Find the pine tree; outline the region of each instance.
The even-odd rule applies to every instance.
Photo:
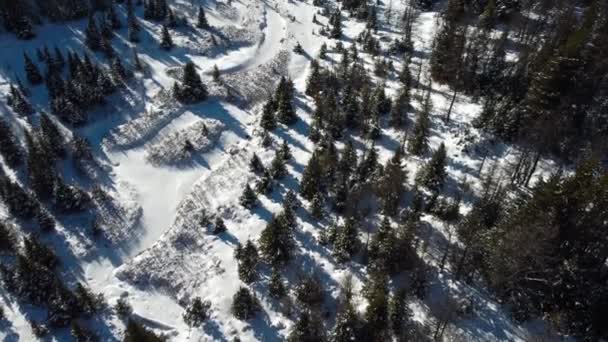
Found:
[[[430,89],[428,93],[427,93],[423,107],[418,114],[418,117],[411,136],[410,137],[408,143],[408,148],[409,152],[415,155],[421,156],[427,151],[428,147],[428,136],[430,133],[430,121],[429,117],[432,109],[432,104],[430,98]]]
[[[56,174],[53,160],[49,156],[40,145],[30,134],[25,133],[28,152],[27,160],[28,180],[30,188],[35,192],[40,199],[48,199],[54,192],[54,187],[56,176]]]
[[[207,29],[210,27],[209,26],[204,9],[202,6],[200,7],[199,8],[197,24],[197,27],[203,29]]]
[[[390,224],[389,218],[385,216],[377,232],[373,237],[370,243],[369,248],[370,268],[377,270],[381,270],[390,274],[394,274],[398,269],[398,265],[400,261],[400,257],[397,252],[398,251],[396,234]]]
[[[216,219],[214,226],[213,233],[214,235],[220,234],[227,231],[227,229],[224,222],[222,218],[218,216]]]
[[[101,34],[100,34],[96,20],[94,15],[90,15],[88,23],[85,32],[85,43],[91,50],[96,51],[100,51]]]
[[[323,60],[327,58],[327,47],[326,43],[323,43],[320,48],[319,55],[319,59],[323,59]]]
[[[318,220],[322,219],[324,214],[323,201],[323,200],[319,194],[317,194],[313,199],[310,210],[311,216]]]
[[[43,112],[40,117],[40,127],[42,135],[41,142],[45,150],[53,155],[54,158],[63,158],[65,155],[65,144],[63,136],[57,126],[53,121],[47,114]]]
[[[331,26],[331,31],[330,29],[329,37],[335,39],[340,39],[342,35],[342,31],[341,24],[342,26],[341,13],[339,9],[330,16],[329,22]]]
[[[339,227],[334,245],[333,255],[337,260],[339,262],[347,262],[357,252],[359,247],[358,234],[358,223],[354,217],[351,216],[346,219],[344,224]]]
[[[190,61],[184,66],[182,83],[177,94],[179,100],[188,104],[206,100],[208,94],[205,86],[202,82],[200,77],[197,71],[194,63]]]
[[[444,21],[435,39],[434,46],[430,62],[431,72],[433,79],[440,83],[445,83],[453,85],[458,78],[461,67],[463,54],[465,45],[466,30],[460,22],[462,18],[464,11],[462,0],[449,0],[447,9],[444,15]]]
[[[16,138],[7,122],[2,118],[0,118],[0,154],[4,159],[7,164],[12,167],[18,167],[23,161],[23,155]]]
[[[250,292],[246,287],[240,287],[233,297],[233,302],[231,307],[231,311],[236,318],[240,320],[248,320],[254,317],[261,309],[259,302],[256,296]]]
[[[221,75],[219,70],[217,66],[217,65],[214,64],[212,75],[213,81],[216,83],[221,83]]]
[[[125,332],[125,336],[122,342],[138,342],[142,341],[149,342],[161,342],[165,341],[165,338],[157,335],[152,331],[146,328],[142,325],[133,319],[129,319],[127,325]]]
[[[278,121],[286,125],[290,125],[294,123],[297,119],[292,103],[293,99],[293,82],[281,76],[281,79],[275,93],[275,100],[277,104],[277,117]]]
[[[318,151],[315,151],[309,160],[307,165],[304,170],[300,183],[300,192],[305,199],[312,201],[315,195],[321,191],[321,183],[323,176],[323,170],[320,163]]]
[[[286,264],[291,258],[293,251],[294,242],[292,226],[288,226],[283,214],[273,217],[261,233],[259,243],[259,247],[262,257],[271,264],[277,266]]]
[[[275,104],[274,99],[270,98],[263,107],[262,115],[260,121],[260,127],[265,130],[270,131],[276,128],[277,122],[276,124],[276,119],[274,114],[275,108]]]
[[[289,145],[285,139],[284,138],[280,148],[279,153],[283,159],[284,161],[288,161],[291,159],[292,159],[291,149],[290,149]]]
[[[272,190],[273,182],[273,178],[271,172],[266,169],[264,169],[260,178],[255,187],[257,192],[260,194],[269,194]]]
[[[403,86],[400,90],[393,106],[392,107],[390,112],[389,123],[392,127],[397,128],[401,127],[405,123],[407,119],[407,113],[410,107],[410,100],[409,89],[407,86]]]
[[[90,206],[91,200],[90,196],[86,192],[75,186],[66,184],[61,178],[57,177],[55,183],[53,194],[53,198],[56,209],[61,212],[66,213],[82,212]]]
[[[161,38],[160,47],[163,49],[168,51],[172,49],[174,45],[173,42],[172,38],[167,26],[163,26],[161,33]]]
[[[211,303],[208,301],[202,301],[200,297],[195,297],[190,304],[182,316],[184,321],[190,328],[195,327],[200,327],[209,317],[209,311],[211,307]]]
[[[34,217],[41,207],[34,197],[27,192],[18,184],[12,181],[7,176],[0,176],[0,197],[5,204],[10,214],[16,217],[28,220]]]
[[[138,33],[141,29],[140,25],[136,16],[133,5],[132,0],[126,0],[127,16],[128,37],[129,41],[135,43],[139,41]]]
[[[98,336],[78,323],[75,319],[74,321],[71,322],[70,330],[70,334],[72,335],[74,341],[79,342],[83,342],[94,341],[98,340]]]
[[[243,192],[243,193],[239,199],[239,203],[244,207],[248,209],[250,209],[254,208],[257,204],[257,195],[249,185],[250,184],[246,184],[246,186]]]
[[[263,172],[265,169],[261,161],[257,155],[258,154],[254,153],[249,163],[249,167],[250,171],[258,173],[261,172]]]
[[[402,196],[406,189],[405,185],[407,181],[407,171],[403,169],[402,162],[402,152],[401,147],[398,147],[393,157],[389,160],[384,168],[384,172],[378,181],[376,188],[380,199],[382,208],[385,214],[393,216],[397,214],[397,210]]]
[[[326,337],[324,331],[323,323],[317,315],[308,310],[304,310],[296,323],[292,328],[287,338],[287,342],[322,342],[326,341]]]
[[[24,66],[27,78],[30,84],[35,85],[41,84],[43,80],[41,75],[37,67],[26,53],[24,53]]]
[[[389,305],[389,316],[392,330],[398,340],[407,340],[412,337],[409,335],[410,322],[413,315],[412,311],[407,304],[407,298],[408,292],[406,288],[399,288],[391,298]]]
[[[271,277],[268,286],[269,293],[272,297],[280,299],[284,297],[287,293],[287,291],[284,284],[278,267],[272,267]]]
[[[352,302],[352,295],[346,294],[347,295],[342,297],[346,297],[341,306],[336,316],[335,325],[330,336],[329,341],[334,342],[348,342],[361,340],[363,337],[361,333],[362,323],[360,318]]]
[[[365,285],[364,290],[364,295],[368,303],[365,314],[367,332],[374,341],[381,341],[387,339],[389,325],[388,314],[388,276],[381,271],[376,271],[368,275],[368,281]]]
[[[277,150],[273,159],[270,166],[270,171],[272,175],[273,179],[280,179],[284,178],[287,174],[288,173],[286,167],[286,161],[280,150]]]
[[[55,221],[48,211],[44,209],[40,209],[36,215],[37,222],[39,227],[42,232],[49,232],[54,231],[56,226]]]
[[[28,116],[33,113],[34,113],[34,109],[25,96],[25,95],[19,88],[15,88],[11,83],[10,90],[10,94],[7,102],[14,111],[21,116]]]
[[[256,280],[258,276],[257,271],[257,266],[259,262],[258,250],[257,249],[251,240],[247,240],[247,241],[244,247],[239,244],[235,251],[235,257],[238,263],[238,269],[239,279],[248,284],[249,284]]]
[[[442,143],[439,147],[433,154],[431,160],[420,170],[416,176],[416,182],[434,192],[439,191],[443,186],[446,176],[446,154],[445,145]]]

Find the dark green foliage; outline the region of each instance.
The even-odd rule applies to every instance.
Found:
[[[257,272],[257,266],[259,262],[258,250],[257,249],[251,240],[248,240],[244,247],[239,244],[235,251],[235,258],[238,264],[238,269],[239,279],[248,284],[249,284],[256,280],[258,275]]]
[[[294,227],[289,224],[289,219],[284,211],[277,216],[272,218],[263,231],[262,231],[259,242],[260,250],[263,258],[272,265],[284,265],[291,259],[294,244],[293,231]]]
[[[322,219],[324,214],[324,203],[322,198],[318,193],[313,199],[311,203],[310,212],[311,216],[318,220]]]
[[[325,330],[323,323],[316,313],[308,310],[304,310],[291,330],[287,338],[287,342],[322,342],[326,341]]]
[[[12,84],[10,87],[10,92],[7,103],[15,112],[21,116],[28,116],[33,113],[34,113],[34,109],[26,97],[24,93],[20,88],[15,88]]]
[[[61,178],[57,178],[55,184],[53,196],[54,204],[57,210],[64,213],[82,212],[89,208],[91,203],[91,199],[87,192],[75,186],[66,184]]]
[[[401,261],[401,255],[399,254],[398,241],[396,237],[395,230],[391,227],[389,219],[385,216],[377,232],[372,239],[369,246],[369,252],[370,268],[376,270],[380,270],[384,273],[394,274],[399,268],[399,264]]]
[[[388,282],[388,278],[387,274],[381,271],[375,270],[369,274],[367,282],[363,290],[364,297],[367,299],[368,303],[365,314],[366,326],[366,334],[374,341],[382,341],[388,339],[389,319],[388,311],[389,309]]]
[[[202,301],[200,297],[195,297],[190,304],[182,316],[185,323],[190,327],[200,327],[209,317],[209,311],[211,307],[211,303],[208,301]]]
[[[65,155],[65,147],[64,138],[61,132],[57,126],[53,121],[46,113],[42,113],[40,117],[40,128],[42,133],[41,142],[44,146],[45,150],[50,153],[56,158],[63,158]]]
[[[167,26],[163,26],[161,33],[161,37],[160,46],[163,50],[167,50],[168,51],[172,49],[174,45],[172,38]]]
[[[129,319],[127,325],[123,342],[162,342],[167,341],[165,337],[157,335],[152,331],[146,328],[142,325],[133,319]]]
[[[181,85],[175,85],[175,95],[177,99],[185,103],[194,103],[206,100],[208,94],[205,86],[202,82],[200,77],[193,62],[189,62],[184,66],[183,73],[183,77]]]
[[[248,289],[244,287],[240,287],[233,297],[233,302],[231,307],[231,311],[236,318],[240,320],[248,320],[254,317],[261,309],[259,301],[255,295],[251,293]]]
[[[224,222],[222,218],[218,216],[214,224],[214,228],[212,232],[214,234],[220,234],[227,231],[227,229]]]
[[[442,143],[439,147],[433,154],[430,161],[421,168],[416,176],[416,182],[434,192],[438,192],[443,187],[446,176],[446,154],[445,145]]]
[[[341,14],[340,10],[336,10],[330,17],[329,19],[329,23],[331,26],[330,32],[329,33],[329,37],[335,39],[340,39],[342,35],[342,31],[341,24],[342,26]]]
[[[0,118],[0,154],[4,159],[7,164],[12,167],[17,167],[22,163],[23,159],[21,149],[18,144],[17,140],[12,131],[8,123],[2,118]]]
[[[27,164],[29,186],[36,194],[41,199],[46,199],[50,197],[54,194],[54,190],[56,177],[54,162],[51,157],[38,142],[30,135],[26,132],[26,141],[28,149]]]
[[[41,84],[43,80],[42,76],[39,71],[37,66],[33,63],[29,56],[25,53],[24,54],[24,66],[26,74],[26,76],[30,84],[35,85]]]
[[[271,275],[268,286],[269,293],[272,297],[277,298],[283,298],[287,294],[287,290],[284,284],[278,267],[273,267]]]
[[[319,158],[319,153],[316,149],[309,160],[307,165],[304,170],[300,183],[300,192],[303,197],[311,202],[313,200],[315,195],[321,191],[321,182],[323,175],[322,173],[323,171]]]
[[[270,166],[270,171],[272,175],[273,179],[279,179],[284,178],[287,174],[286,164],[286,160],[283,155],[281,150],[277,150],[273,159]]]
[[[266,169],[264,169],[262,175],[256,184],[255,188],[258,193],[261,194],[269,194],[272,190],[273,182],[273,178],[271,172]]]
[[[277,124],[275,115],[274,113],[276,109],[276,104],[272,96],[266,103],[263,108],[262,113],[260,121],[260,125],[264,130],[269,131],[275,129]]]
[[[400,90],[390,112],[389,123],[392,127],[397,128],[401,127],[406,122],[407,118],[407,113],[410,107],[410,100],[409,89],[407,86],[403,86]]]
[[[117,299],[116,303],[114,307],[114,310],[118,316],[122,319],[126,319],[126,318],[130,317],[133,311],[132,307],[126,298],[120,297],[122,298]]]
[[[254,172],[259,173],[264,171],[265,169],[261,161],[257,155],[257,154],[254,153],[249,163],[249,169]]]
[[[390,299],[389,306],[389,315],[392,331],[398,340],[407,340],[410,338],[411,320],[413,316],[413,312],[408,306],[407,300],[408,298],[408,290],[400,287]]]
[[[430,90],[426,96],[425,101],[421,110],[418,114],[418,117],[412,133],[409,138],[408,143],[408,148],[409,152],[415,155],[421,156],[427,151],[428,147],[428,137],[430,133],[430,120],[429,116],[432,109],[432,104],[430,98]]]
[[[37,222],[40,230],[43,232],[49,232],[54,231],[56,226],[55,221],[51,215],[46,210],[41,208],[36,215]]]
[[[246,184],[246,186],[243,192],[243,193],[239,199],[239,203],[244,207],[248,209],[250,209],[254,208],[257,204],[257,196],[255,192],[249,185],[250,184]]]
[[[99,293],[97,294],[93,293],[91,289],[85,286],[80,283],[78,283],[74,291],[74,294],[84,315],[90,316],[94,314],[99,312],[105,308],[106,304],[103,294]]]
[[[351,259],[351,257],[359,250],[358,231],[358,221],[352,216],[346,219],[344,224],[338,227],[333,252],[334,257],[340,262],[345,262]]]
[[[376,189],[378,195],[380,199],[382,209],[385,214],[393,216],[397,214],[401,198],[406,190],[407,176],[407,172],[402,165],[402,157],[403,153],[400,146],[398,148],[394,155],[387,163],[383,169],[383,173],[377,182]]]
[[[343,305],[336,317],[336,322],[329,339],[332,342],[346,342],[359,341],[362,337],[361,331],[363,323],[352,303],[350,299],[345,303]]]
[[[98,341],[98,337],[92,332],[79,323],[75,319],[70,326],[70,333],[72,337],[75,342],[93,342]]]
[[[207,29],[210,27],[209,26],[204,9],[201,5],[199,8],[197,23],[197,27],[203,29]]]
[[[52,270],[58,264],[58,260],[53,250],[52,250],[47,246],[42,243],[36,238],[32,236],[24,237],[23,246],[24,244],[24,256],[30,260],[31,260]]]
[[[0,222],[0,250],[2,253],[6,252],[10,252],[14,251],[17,243],[15,232],[11,226],[4,222]]]
[[[36,216],[40,209],[40,205],[32,194],[27,192],[18,184],[12,181],[7,176],[0,176],[0,197],[8,209],[11,215],[15,216],[15,217],[27,220],[31,219]]]
[[[303,276],[298,283],[295,288],[295,295],[297,300],[308,308],[316,308],[320,307],[323,303],[325,298],[324,290],[321,283],[320,279],[315,275],[312,274]]]
[[[278,121],[286,125],[290,125],[294,123],[297,119],[295,111],[292,104],[293,100],[293,91],[294,93],[293,82],[289,79],[284,78],[286,77],[281,77],[281,79],[275,93],[276,108],[277,112],[276,117]]]

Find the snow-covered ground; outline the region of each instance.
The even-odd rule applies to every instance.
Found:
[[[109,175],[104,185],[124,213],[118,220],[105,222],[110,243],[91,246],[86,257],[79,258],[69,253],[59,253],[66,272],[88,284],[94,291],[103,293],[110,304],[125,294],[140,318],[150,327],[169,336],[175,341],[223,341],[238,337],[243,341],[272,341],[284,339],[295,319],[270,298],[262,285],[253,284],[265,311],[251,322],[238,321],[229,313],[232,296],[241,284],[233,255],[235,246],[249,239],[256,240],[273,213],[279,212],[283,195],[289,190],[297,190],[297,182],[314,148],[307,135],[313,101],[303,95],[310,60],[317,55],[322,43],[326,41],[330,49],[329,58],[338,61],[339,55],[331,52],[335,42],[317,34],[320,26],[311,24],[314,14],[321,23],[328,22],[309,1],[272,0],[263,2],[245,0],[231,3],[205,2],[211,24],[228,39],[217,47],[205,43],[207,33],[187,32],[175,36],[176,52],[160,52],[154,40],[159,31],[159,24],[145,23],[149,33],[137,48],[146,69],[135,76],[114,107],[98,109],[102,111],[119,111],[78,131],[92,142],[95,154]],[[415,318],[423,323],[429,318],[429,304],[448,293],[474,299],[474,314],[449,328],[453,340],[482,341],[527,341],[533,328],[516,324],[508,318],[508,312],[493,301],[488,293],[455,280],[448,271],[433,277],[429,303],[414,301]],[[452,94],[446,87],[434,86],[432,96],[433,106],[432,149],[445,142],[450,162],[448,169],[452,186],[466,177],[472,185],[477,186],[482,156],[464,151],[469,141],[480,141],[480,134],[469,124],[482,108],[464,96],[458,96],[449,124],[440,120],[449,106]],[[299,271],[316,272],[333,298],[337,296],[339,283],[348,274],[353,274],[360,290],[366,270],[357,264],[341,265],[334,260],[329,250],[317,242],[318,231],[329,222],[316,223],[303,208],[298,211],[297,255],[286,277],[293,280]],[[272,148],[262,148],[258,135],[259,105],[268,95],[281,75],[290,75],[296,86],[299,122],[291,128],[280,128],[273,134],[276,142]],[[288,164],[289,176],[275,185],[272,195],[260,197],[260,207],[251,212],[238,204],[238,199],[246,183],[252,184],[254,177],[246,165],[254,152],[268,165],[278,144],[283,138],[289,143],[295,158]],[[231,89],[238,98],[235,102],[213,91],[209,101],[189,106],[180,106],[172,102],[168,94],[175,80],[170,71],[189,59],[195,62],[205,83],[211,83],[211,69],[217,64],[224,84],[213,89]],[[85,21],[65,25],[47,25],[45,31],[32,42],[21,42],[0,33],[0,51],[23,50],[34,51],[34,47],[44,42],[81,50],[80,35]],[[417,56],[413,61],[412,70],[422,63],[424,84],[427,59],[436,26],[436,11],[420,14],[414,27]],[[212,316],[202,329],[189,330],[181,318],[186,302],[195,295],[212,302]],[[438,264],[443,245],[450,239],[446,228],[430,215],[422,219],[428,223],[425,258],[431,265]],[[7,316],[12,323],[9,332],[0,332],[8,340],[31,340],[32,334],[24,316],[27,311],[3,297]],[[21,57],[2,54],[0,58],[0,90],[5,94],[15,70],[22,70]],[[94,325],[104,341],[119,339],[124,323],[109,314],[102,317],[103,324]],[[198,223],[202,210],[224,219],[229,232],[221,236],[212,235]],[[387,128],[377,146],[383,164],[401,140],[403,133]],[[364,28],[364,23],[344,18],[344,43],[347,48]],[[510,147],[498,145],[489,152],[488,159],[508,162]],[[189,1],[175,1],[176,11],[193,18],[196,12]],[[424,159],[410,157],[406,162],[410,179]],[[35,88],[32,98],[36,108],[44,108],[48,99]],[[69,247],[77,243],[67,227],[59,227],[59,235],[65,235]],[[387,94],[395,96],[398,86],[396,79],[387,81]],[[119,37],[117,50],[129,53],[129,43]],[[65,248],[60,237],[46,237],[57,248]],[[306,53],[299,56],[291,52],[298,41]],[[187,138],[195,148],[183,156],[183,146]],[[1,114],[16,120],[8,108],[2,105]],[[381,29],[379,34],[395,38],[399,34]],[[368,69],[373,67],[371,56],[364,54]],[[209,131],[207,135],[200,135],[203,122]],[[392,4],[398,14],[401,4]],[[364,300],[359,300],[359,308],[364,309]],[[544,163],[542,168],[551,169],[550,163]],[[191,162],[183,163],[187,156],[192,156]],[[21,125],[28,126],[24,119],[18,119]],[[403,66],[395,59],[397,70]]]

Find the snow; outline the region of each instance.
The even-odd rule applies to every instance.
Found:
[[[60,254],[65,261],[62,265],[97,292],[102,292],[111,304],[126,294],[138,317],[150,327],[171,337],[172,341],[196,341],[229,340],[237,336],[243,341],[277,341],[285,338],[294,320],[280,304],[270,298],[261,284],[252,285],[262,303],[265,313],[249,323],[236,320],[230,312],[232,296],[241,284],[233,255],[235,245],[249,239],[256,240],[273,213],[279,212],[283,195],[289,190],[297,190],[297,182],[314,148],[313,144],[306,138],[313,102],[303,95],[309,64],[325,41],[331,49],[335,42],[317,34],[319,26],[311,23],[314,14],[323,24],[327,22],[309,2],[282,0],[263,2],[244,0],[228,5],[222,2],[205,2],[208,17],[221,44],[215,47],[210,44],[209,33],[196,30],[176,33],[174,41],[179,47],[168,53],[159,51],[156,39],[160,25],[143,21],[147,33],[137,49],[147,69],[134,78],[120,95],[127,98],[120,114],[94,123],[79,132],[90,139],[109,179],[104,187],[112,198],[111,205],[120,215],[102,211],[102,228],[108,241],[93,248],[71,237],[67,228],[58,229],[69,238],[67,244],[83,252],[83,258]],[[450,161],[448,193],[464,177],[477,187],[482,156],[475,152],[474,145],[483,137],[469,124],[482,108],[467,97],[458,95],[450,124],[442,121],[451,99],[451,91],[446,87],[433,85],[432,99],[434,107],[431,148],[445,142]],[[508,312],[492,301],[490,294],[454,279],[448,272],[433,276],[430,298],[434,301],[450,292],[462,298],[475,298],[475,315],[450,326],[451,334],[464,340],[485,341],[527,341],[528,328],[511,322]],[[317,273],[330,295],[327,305],[330,312],[338,292],[338,284],[348,274],[354,275],[356,288],[360,290],[366,271],[360,264],[339,265],[329,251],[315,239],[331,218],[319,223],[310,218],[305,209],[299,209],[296,258],[285,276],[293,283],[299,271]],[[266,99],[281,75],[289,75],[296,85],[299,122],[291,128],[279,128],[273,135],[276,141],[271,149],[261,147],[257,129],[260,103]],[[246,183],[252,184],[255,178],[246,165],[254,152],[268,165],[281,138],[289,141],[294,157],[288,166],[290,176],[275,185],[272,195],[260,197],[260,206],[253,211],[240,207],[238,199]],[[210,86],[211,97],[207,102],[183,107],[172,101],[168,94],[175,79],[175,72],[187,59],[196,62],[205,83],[211,84],[210,73],[215,64],[219,67],[223,84]],[[46,24],[44,33],[31,42],[18,42],[1,32],[0,50],[18,49],[31,51],[43,41],[80,50],[80,32],[86,22],[80,21],[66,26]],[[437,12],[421,13],[414,28],[416,56],[411,67],[415,77],[419,64],[423,67],[422,83],[427,84],[426,65],[437,23]],[[437,265],[447,239],[446,228],[432,216],[424,216],[428,231],[427,252],[420,251],[428,263]],[[185,303],[196,296],[212,302],[211,317],[202,329],[189,329],[181,319]],[[30,328],[24,318],[31,310],[21,311],[15,303],[2,299],[12,326],[0,334],[5,339],[32,340]],[[21,57],[1,55],[0,86],[4,93],[14,72],[22,70]],[[109,313],[96,328],[103,340],[117,340],[125,324]],[[198,222],[202,210],[225,219],[228,232],[215,237]],[[402,138],[401,132],[386,128],[378,146],[382,164]],[[344,18],[345,47],[364,29],[364,23]],[[432,311],[428,303],[415,300],[412,304],[417,322],[427,322]],[[487,153],[489,160],[509,160],[509,147],[499,144]],[[197,13],[188,1],[175,1],[175,10],[193,21]],[[425,158],[410,158],[406,162],[411,180]],[[181,148],[187,138],[193,145],[191,164]],[[35,88],[34,103],[39,108],[46,106],[47,99]],[[399,87],[396,80],[388,80],[387,93],[393,97]],[[129,57],[129,43],[123,40],[117,49]],[[298,56],[291,52],[298,41],[306,53]],[[545,161],[539,174],[548,172],[553,166]],[[209,129],[208,136],[199,135],[203,124]],[[396,38],[399,34],[380,30],[383,35]],[[359,297],[356,305],[363,311],[365,302]],[[356,138],[359,154],[365,142]],[[263,269],[262,279],[268,278],[268,270]],[[335,60],[340,57],[330,51],[329,56]],[[363,54],[369,66],[372,57]],[[0,107],[2,115],[11,111]],[[56,246],[63,245],[51,238]]]

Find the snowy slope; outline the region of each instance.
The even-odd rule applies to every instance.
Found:
[[[84,281],[95,291],[103,293],[110,304],[126,294],[136,313],[150,328],[168,335],[175,341],[205,341],[228,340],[238,336],[242,341],[275,341],[284,339],[296,318],[268,295],[264,283],[269,274],[268,269],[262,269],[262,280],[252,286],[261,300],[265,312],[250,322],[239,321],[229,312],[232,296],[241,284],[233,254],[236,245],[249,239],[256,240],[273,213],[280,211],[283,196],[289,189],[297,192],[298,180],[314,148],[307,136],[314,102],[303,94],[311,58],[316,56],[323,41],[330,47],[329,59],[339,61],[339,55],[331,52],[335,42],[317,34],[319,26],[312,24],[313,14],[323,23],[328,22],[309,1],[272,0],[263,2],[244,0],[227,4],[223,2],[205,2],[210,22],[223,36],[218,46],[211,45],[208,32],[184,32],[173,37],[177,48],[170,53],[160,52],[155,41],[160,31],[160,25],[143,21],[147,35],[136,48],[147,68],[135,77],[111,104],[96,110],[108,113],[107,117],[78,130],[94,145],[94,152],[107,176],[104,184],[126,214],[108,223],[112,239],[104,244],[75,237],[67,223],[58,229],[58,237],[44,237],[59,250],[73,249],[84,251],[59,253],[67,276]],[[475,300],[475,314],[448,328],[454,339],[480,341],[526,341],[537,326],[520,326],[511,321],[506,310],[493,301],[487,292],[455,280],[449,272],[433,276],[429,302],[414,302],[415,318],[423,323],[430,319],[434,298],[441,298],[447,292]],[[436,148],[443,141],[448,149],[450,188],[466,177],[474,187],[479,185],[481,155],[465,152],[466,141],[480,139],[480,134],[469,123],[482,108],[464,96],[458,96],[449,125],[440,120],[450,104],[451,94],[448,88],[434,86],[432,96],[434,108],[431,147]],[[286,276],[292,282],[300,271],[317,273],[331,296],[325,306],[332,312],[340,281],[348,274],[353,274],[359,290],[365,277],[366,269],[357,263],[342,265],[334,260],[329,249],[320,245],[316,239],[329,220],[318,223],[303,209],[298,209],[297,255]],[[283,127],[274,131],[275,146],[262,148],[258,129],[259,109],[281,75],[291,76],[296,87],[299,122],[290,128]],[[248,168],[248,160],[255,152],[267,166],[283,138],[290,144],[294,157],[288,165],[289,176],[276,185],[270,196],[260,196],[261,205],[251,212],[238,204],[238,199],[246,183],[252,184],[255,178]],[[199,104],[183,106],[173,103],[168,95],[175,80],[174,70],[188,60],[195,62],[205,83],[211,84],[211,69],[218,65],[224,84],[211,86],[211,99]],[[0,51],[31,50],[42,43],[82,50],[81,32],[86,23],[80,21],[64,25],[45,24],[45,30],[33,41],[23,43],[0,33]],[[445,242],[454,239],[440,221],[428,215],[422,218],[427,223],[426,240],[419,253],[432,265],[438,265]],[[413,61],[414,69],[422,64],[424,80],[427,59],[436,26],[436,11],[420,14],[415,27],[417,57]],[[33,309],[24,310],[4,296],[3,301],[11,327],[0,334],[9,340],[32,340],[31,330],[24,317]],[[195,296],[211,301],[211,319],[200,329],[189,330],[181,318],[186,303]],[[6,95],[9,80],[23,69],[20,54],[1,53],[0,58],[0,91]],[[119,340],[125,324],[107,312],[93,327],[103,340]],[[195,138],[203,121],[212,133],[205,140],[195,141],[192,163],[182,163],[179,147],[184,136]],[[377,145],[383,164],[401,140],[403,133],[387,127]],[[224,218],[229,233],[221,236],[212,235],[198,222],[202,210]],[[349,45],[364,28],[364,23],[344,18],[345,47]],[[175,12],[193,19],[196,12],[188,0],[175,0]],[[499,145],[489,153],[488,159],[509,162],[510,147]],[[34,89],[32,99],[38,109],[46,108],[48,100],[40,89]],[[1,105],[0,113],[23,127],[30,127],[26,120],[16,118],[9,108]],[[424,159],[411,157],[405,161],[411,178]],[[115,40],[119,52],[130,57],[130,43],[121,37]],[[387,93],[392,96],[397,92],[398,80],[387,81]],[[385,28],[377,34],[397,38],[399,33]],[[291,52],[298,41],[306,53],[300,56]],[[365,140],[355,138],[360,154],[364,148]],[[371,56],[364,54],[368,69],[374,68]],[[77,227],[85,225],[85,219],[70,223]],[[364,309],[364,301],[358,297],[359,308]],[[396,68],[401,69],[400,60],[394,60]],[[553,166],[546,160],[543,170]],[[401,4],[392,4],[398,12]]]

